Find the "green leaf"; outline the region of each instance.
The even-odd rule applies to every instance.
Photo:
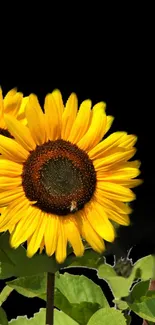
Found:
[[[106,265],[101,265],[98,270],[98,274],[100,278],[103,278],[107,282],[110,287],[115,298],[118,299],[122,297],[128,296],[131,285],[135,277],[135,272],[132,272],[128,278],[125,278],[121,276],[117,276],[117,275],[113,268],[109,265],[108,265],[104,264]]]
[[[135,279],[140,278],[144,281],[149,279],[153,276],[154,272],[154,260],[153,256],[149,255],[137,261],[134,265],[131,272],[130,276],[126,278],[121,276],[118,276],[112,266],[107,264],[100,265],[98,268],[98,276],[106,281],[110,287],[112,291],[115,298],[119,298],[124,297],[129,295],[131,286]]]
[[[131,302],[135,302],[141,298],[139,297],[145,296],[148,290],[150,281],[148,279],[147,281],[143,281],[139,282],[134,285],[128,298],[128,301]]]
[[[45,325],[45,318],[46,310],[44,309],[40,309],[40,310],[38,313],[34,314],[34,317],[29,319],[28,320],[27,316],[20,316],[16,318],[18,319],[14,319],[9,322],[10,325]],[[55,309],[54,312],[54,325],[80,325],[68,316],[62,312]]]
[[[140,297],[139,301],[137,301],[131,304],[129,302],[128,304],[131,310],[137,314],[137,315],[143,319],[150,321],[155,322],[155,292],[149,291],[149,295],[147,296]]]
[[[0,236],[0,279],[5,279],[14,276],[22,276],[31,275],[43,272],[52,272],[54,273],[60,269],[65,267],[72,266],[72,267],[77,266],[85,266],[97,269],[99,265],[104,262],[104,257],[90,249],[86,249],[84,256],[80,258],[77,257],[72,254],[69,255],[63,264],[58,264],[53,256],[49,258],[45,253],[41,254],[37,254],[31,258],[27,258],[25,249],[22,245],[16,249],[11,248],[9,241],[10,236],[8,231]]]
[[[130,325],[132,320],[131,316],[130,315],[126,315],[124,316],[126,320],[126,325]]]
[[[59,276],[56,276],[55,287],[58,290],[67,298],[70,303],[79,303],[84,302],[97,303],[102,307],[109,306],[107,301],[100,287],[101,286],[96,285],[93,281],[84,276],[73,275],[66,273],[62,274],[59,274]],[[46,284],[47,278],[46,273],[42,273],[34,276],[21,277],[11,281],[8,281],[7,284],[10,287],[14,289],[21,294],[27,297],[33,297],[42,295],[46,293]]]
[[[8,325],[8,322],[6,314],[3,308],[1,306],[0,309],[0,325]]]
[[[97,303],[102,307],[109,306],[109,305],[100,287],[101,286],[96,285],[93,281],[86,277],[82,275],[81,276],[77,275],[72,275],[68,273],[63,273],[65,274],[60,274],[60,276],[56,278],[55,287],[72,303],[80,303],[85,301],[93,303]]]
[[[117,274],[112,266],[106,263],[104,265],[103,263],[100,267],[99,265],[98,272],[99,277],[103,278],[104,277],[106,279],[110,279],[112,277],[116,277],[117,275]]]
[[[12,261],[11,261],[7,255],[2,249],[1,247],[0,250],[0,265],[1,263],[5,263],[9,264],[14,265]]]
[[[104,263],[105,259],[105,257],[99,254],[91,249],[86,249],[83,256],[81,257],[77,257],[72,255],[72,258],[69,264],[69,255],[68,258],[68,267],[84,266],[88,268],[91,268],[98,269],[98,267],[99,265]]]
[[[46,294],[47,278],[47,274],[45,273],[40,273],[42,274],[37,274],[32,276],[20,277],[14,280],[6,282],[6,284],[10,287],[14,289],[20,294],[29,298],[31,298],[45,294]]]
[[[148,290],[146,294],[146,297],[155,297],[155,290]]]
[[[0,266],[0,279],[3,279],[8,278],[14,276],[23,276],[37,274],[43,272],[51,272],[55,273],[58,270],[63,267],[63,264],[57,264],[55,258],[53,257],[49,257],[45,254],[37,254],[31,258],[26,257],[26,252],[25,248],[21,246],[16,249],[11,248],[10,243],[9,245],[9,240],[10,234],[9,236],[8,232],[3,234],[0,237],[0,244],[1,252],[3,252],[3,259],[2,260]],[[5,260],[4,256],[7,256]]]
[[[120,311],[113,308],[103,308],[99,310],[90,318],[90,319],[87,324],[88,325],[101,325],[105,324],[114,325],[126,325],[126,320],[122,313]]]
[[[78,323],[74,320],[64,313],[60,311],[56,310],[54,312],[54,325],[79,325],[79,323]]]
[[[88,321],[91,316],[100,308],[99,304],[95,303],[85,302],[81,302],[80,304],[74,303],[71,304],[58,290],[57,293],[55,295],[55,306],[60,309],[62,310],[73,319],[77,321],[80,325],[84,325],[87,324]]]
[[[15,319],[12,319],[9,323],[9,324],[14,325],[44,325],[45,323],[45,316],[46,310],[43,308],[41,308],[38,313],[35,313],[33,318],[28,319],[27,316],[19,316]]]
[[[145,281],[151,278],[153,279],[154,275],[155,265],[155,259],[153,255],[150,255],[146,256],[140,259],[134,264],[134,268],[135,268],[140,272],[139,277],[143,281]]]
[[[127,302],[120,299],[115,299],[112,301],[116,304],[117,308],[117,309],[121,310],[125,310],[129,308]]]
[[[84,276],[73,275],[67,273],[63,274],[56,275],[55,286],[55,298],[54,302],[55,306],[77,321],[82,325],[87,324],[88,319],[100,308],[109,306],[107,301],[100,287],[96,285],[93,281]],[[8,281],[7,285],[14,289],[19,293],[27,297],[33,297],[37,296],[42,299],[46,300],[46,274],[45,273],[34,276],[30,276],[18,278],[12,281]]]
[[[92,314],[96,312],[99,308],[104,307],[109,307],[108,303],[100,287],[96,285],[93,281],[84,276],[72,275],[65,272],[62,276],[60,273],[60,277],[56,279],[55,288],[56,286],[55,299],[55,306],[63,311],[81,324],[83,325],[87,323]]]
[[[13,288],[10,288],[10,287],[6,285],[3,289],[0,294],[0,307],[2,305],[5,300],[6,302],[6,300],[13,290]]]

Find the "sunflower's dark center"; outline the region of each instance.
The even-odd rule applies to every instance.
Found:
[[[7,129],[0,128],[0,135],[1,135],[5,136],[9,138],[13,138],[13,137]]]
[[[54,141],[50,141],[40,146],[37,146],[35,150],[31,152],[31,153],[24,165],[23,169],[22,180],[23,187],[27,198],[32,201],[37,201],[36,206],[40,208],[43,211],[59,215],[67,215],[83,208],[85,204],[91,199],[96,187],[96,173],[92,162],[86,153],[75,145],[63,140],[58,140]]]

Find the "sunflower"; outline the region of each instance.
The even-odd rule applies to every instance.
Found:
[[[2,90],[0,87],[0,134],[10,137],[12,137],[12,136],[7,129],[7,128],[4,117],[7,115],[11,115],[15,117],[23,123],[25,124],[26,122],[25,113],[24,113],[26,102],[27,104],[28,98],[28,97],[23,98],[23,94],[15,89],[10,90],[3,99]]]
[[[134,155],[136,151],[134,147],[137,139],[136,135],[129,135],[125,132],[116,132],[103,139],[113,122],[113,116],[107,116],[105,110],[106,106],[104,102],[99,102],[91,108],[92,104],[90,100],[83,101],[78,110],[78,103],[76,95],[72,93],[64,106],[60,90],[55,90],[50,94],[46,95],[43,112],[36,96],[31,94],[25,110],[28,126],[24,125],[13,116],[7,115],[4,118],[7,128],[15,139],[10,139],[0,134],[0,151],[2,155],[0,162],[0,207],[6,207],[0,219],[0,232],[11,231],[10,242],[12,247],[16,248],[27,240],[27,256],[32,257],[37,251],[45,249],[48,256],[55,254],[57,262],[61,263],[66,259],[67,243],[70,243],[76,256],[82,256],[84,252],[83,239],[87,241],[95,251],[100,252],[104,251],[105,247],[104,241],[113,242],[115,235],[113,221],[121,225],[128,225],[131,209],[127,203],[135,199],[135,194],[129,189],[138,185],[142,182],[134,178],[139,175],[139,161],[129,161]]]

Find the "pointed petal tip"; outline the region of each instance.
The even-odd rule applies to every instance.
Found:
[[[30,252],[27,248],[27,252],[26,255],[28,258],[32,258],[34,254],[31,250]]]
[[[33,101],[37,99],[38,101],[38,98],[36,94],[32,93],[28,96],[28,103]]]
[[[55,254],[56,260],[58,264],[63,264],[66,258],[66,256],[62,257],[58,256],[58,254]]]
[[[105,111],[106,109],[106,103],[104,101],[100,101],[102,102],[99,102],[93,106],[93,111],[100,110],[101,110]]]
[[[61,95],[62,97],[61,91],[57,88],[55,88],[52,92],[53,95],[57,94],[55,95]]]

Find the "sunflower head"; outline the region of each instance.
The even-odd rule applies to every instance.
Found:
[[[72,245],[75,255],[80,256],[84,253],[83,238],[91,245],[93,249],[100,253],[105,249],[104,240],[111,242],[115,239],[115,232],[112,222],[122,225],[128,225],[131,209],[127,203],[135,199],[135,195],[130,188],[140,185],[141,181],[133,178],[139,176],[139,161],[130,161],[136,151],[134,146],[138,137],[134,135],[129,135],[125,132],[117,132],[105,137],[113,121],[113,117],[106,115],[106,106],[103,101],[93,106],[90,100],[83,101],[79,107],[77,97],[73,92],[64,106],[60,91],[56,90],[46,96],[44,104],[44,110],[42,110],[36,96],[30,94],[25,111],[27,125],[23,125],[15,116],[5,115],[4,119],[7,129],[12,135],[14,139],[5,138],[4,134],[0,136],[0,151],[2,155],[0,162],[0,207],[5,207],[0,220],[0,232],[9,230],[11,234],[10,243],[15,248],[27,240],[27,255],[31,258],[40,248],[41,252],[44,248],[48,256],[55,254],[57,260],[60,264],[66,259],[67,242]]]

